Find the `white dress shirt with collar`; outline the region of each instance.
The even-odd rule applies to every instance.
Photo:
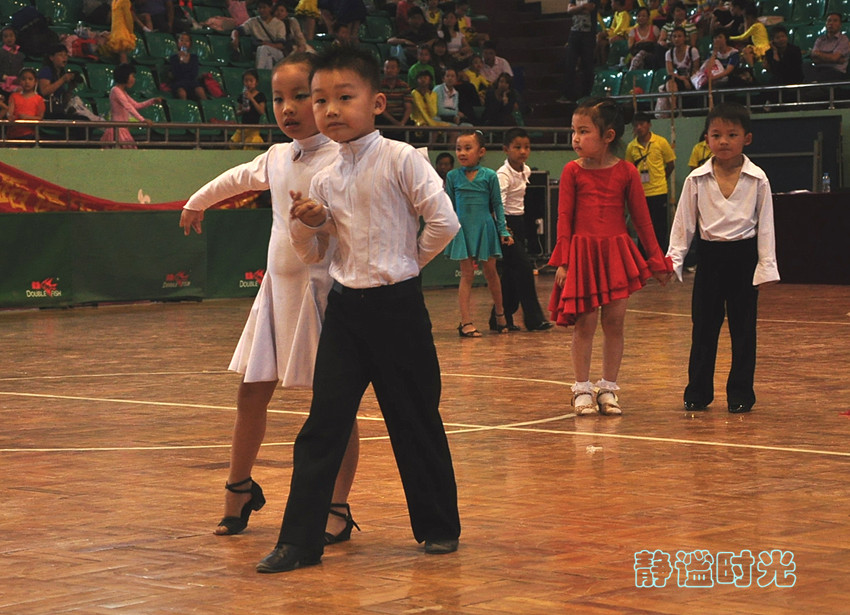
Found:
[[[422,268],[444,249],[461,227],[440,177],[422,154],[406,143],[383,138],[377,130],[359,139],[339,145],[340,155],[335,162],[317,173],[311,184],[310,197],[325,206],[327,217],[322,225],[313,228],[297,220],[291,220],[291,242],[299,257],[307,263],[323,258],[331,234],[337,238],[337,246],[332,255],[329,271],[332,278],[348,288],[368,288],[398,283],[417,276]],[[420,234],[420,216],[425,224]]]
[[[722,242],[737,241],[757,237],[758,260],[753,279],[754,286],[780,279],[775,254],[772,195],[768,179],[764,171],[744,156],[744,161],[737,184],[728,199],[722,193],[713,170],[713,159],[709,160],[691,173],[685,181],[672,228],[668,255],[672,260],[674,271],[681,282],[684,259],[694,235],[698,230],[702,240]]]
[[[532,169],[524,163],[522,171],[516,171],[507,160],[497,171],[497,173],[505,215],[524,215],[524,198]]]

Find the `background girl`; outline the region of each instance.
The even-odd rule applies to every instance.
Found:
[[[480,337],[481,333],[475,327],[472,321],[470,304],[475,260],[481,265],[494,304],[494,318],[490,324],[490,329],[504,334],[509,331],[503,310],[501,284],[496,267],[496,259],[502,256],[500,244],[513,245],[513,240],[506,226],[500,188],[496,172],[479,164],[486,152],[483,134],[479,131],[464,131],[458,136],[456,144],[456,156],[461,167],[447,173],[445,188],[453,203],[462,228],[445,250],[450,259],[460,261],[461,278],[459,288],[459,302],[461,321],[458,330],[460,337]]]
[[[260,124],[266,114],[266,96],[258,89],[259,75],[256,69],[248,69],[243,74],[243,91],[238,98],[236,112],[240,123],[247,124]],[[235,143],[263,143],[264,141],[259,129],[239,129],[233,135],[230,140]]]
[[[252,190],[271,190],[273,219],[266,272],[229,368],[244,375],[237,395],[237,414],[232,443],[230,469],[226,486],[225,515],[214,532],[219,535],[237,534],[246,528],[252,510],[258,510],[266,503],[262,490],[250,475],[265,433],[268,406],[278,382],[285,388],[311,386],[316,350],[331,282],[328,270],[330,255],[317,264],[305,266],[291,247],[289,237],[290,190],[307,194],[312,176],[319,170],[331,164],[338,154],[338,145],[318,132],[312,109],[309,78],[315,55],[297,52],[288,56],[275,67],[272,79],[274,114],[280,129],[294,142],[274,145],[252,161],[227,171],[198,190],[188,201],[182,212],[180,224],[187,236],[192,229],[200,233],[205,209],[226,198]],[[342,465],[338,474],[325,537],[326,544],[348,540],[354,523],[346,502],[356,469],[359,452],[359,432],[355,421]]]
[[[7,117],[10,121],[25,119],[39,120],[43,119],[45,112],[45,101],[36,91],[36,72],[30,68],[23,68],[18,75],[18,82],[22,91],[12,93],[9,98]],[[7,127],[7,136],[11,139],[33,138],[35,134],[34,128],[23,125],[13,125]]]
[[[163,100],[159,98],[152,98],[142,102],[135,101],[127,91],[135,85],[135,67],[130,64],[121,64],[114,70],[113,77],[115,84],[109,94],[110,106],[110,121],[128,121],[131,117],[149,125],[153,123],[141,115],[138,110],[152,105]],[[121,143],[120,148],[136,149],[134,138],[128,128],[119,127],[117,140]],[[114,128],[107,128],[100,140],[105,143],[116,143]]]
[[[606,415],[622,413],[616,392],[619,388],[616,382],[623,352],[623,326],[628,297],[653,276],[665,285],[673,270],[659,248],[651,222],[639,174],[636,167],[617,157],[612,151],[624,132],[624,121],[621,110],[613,100],[594,98],[580,104],[572,116],[573,146],[579,158],[565,166],[560,179],[557,242],[549,264],[557,268],[554,287],[549,306],[554,321],[561,326],[575,325],[571,350],[575,378],[572,403],[578,416],[599,412]],[[600,307],[604,339],[602,377],[596,384],[597,392],[589,378],[592,348]],[[650,258],[647,264],[628,233],[624,213],[627,206],[639,238]]]

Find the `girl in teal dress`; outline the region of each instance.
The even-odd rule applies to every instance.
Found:
[[[446,178],[446,190],[454,205],[461,227],[460,231],[444,251],[450,259],[459,261],[461,275],[459,287],[459,302],[461,319],[458,329],[460,337],[482,337],[472,322],[470,302],[475,260],[481,266],[494,303],[493,314],[490,324],[491,330],[504,334],[509,331],[504,313],[500,280],[496,268],[496,259],[502,256],[500,244],[513,245],[513,239],[506,226],[498,179],[496,172],[478,164],[486,152],[483,135],[480,131],[464,131],[458,136],[456,144],[456,155],[461,168],[450,171]]]

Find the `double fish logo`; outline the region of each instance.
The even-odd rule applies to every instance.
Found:
[[[42,280],[32,281],[31,286],[26,292],[26,296],[29,298],[42,298],[49,297],[53,298],[62,296],[62,292],[58,287],[59,278],[49,277]]]

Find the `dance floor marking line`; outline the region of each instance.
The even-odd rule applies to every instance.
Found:
[[[476,425],[460,423],[445,423],[448,435],[493,431],[515,431],[556,435],[565,435],[615,439],[672,444],[707,446],[777,452],[786,452],[841,457],[850,457],[850,452],[833,451],[792,447],[734,443],[729,442],[694,440],[637,435],[603,433],[580,431],[535,428],[531,426],[575,417],[573,412],[552,417],[501,425]],[[0,448],[0,453],[41,452],[97,452],[213,449],[230,448],[230,443],[224,444],[192,445],[101,447],[12,448]],[[234,411],[234,407],[169,402],[157,402],[137,400],[128,400],[0,391],[0,395],[23,397],[59,399],[138,405],[149,405]],[[263,443],[262,447],[292,446],[293,441]],[[443,374],[449,376],[480,378],[512,378],[495,376]],[[362,441],[387,440],[388,435],[361,437]],[[307,415],[302,411],[268,410],[273,413]],[[358,416],[358,420],[383,421],[382,417]],[[562,382],[527,379],[531,381],[544,382],[566,385]]]
[[[761,323],[784,324],[807,325],[835,325],[846,326],[850,325],[850,320],[846,321],[813,321],[786,319],[772,319],[759,317],[757,322]],[[665,316],[685,318],[692,318],[692,313],[677,313],[651,310],[627,309],[627,312],[639,314]]]

